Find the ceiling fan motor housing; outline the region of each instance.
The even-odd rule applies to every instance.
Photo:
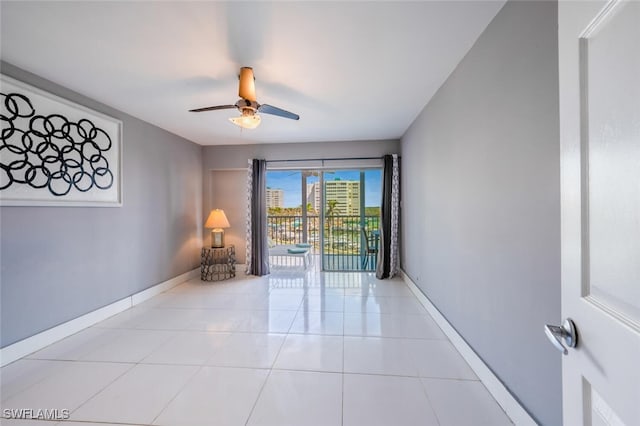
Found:
[[[261,105],[256,102],[245,99],[241,99],[236,102],[235,106],[244,114],[242,115],[249,114],[253,114],[257,111],[260,106]],[[247,111],[247,113],[244,112]]]

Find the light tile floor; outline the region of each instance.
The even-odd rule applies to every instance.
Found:
[[[1,369],[1,409],[69,409],[71,419],[63,423],[1,419],[2,425],[37,426],[60,424],[71,425],[272,425],[367,426],[384,425],[508,425],[512,423],[401,279],[378,281],[373,274],[289,270],[282,268],[265,277],[240,277],[226,282],[210,283],[192,280]]]

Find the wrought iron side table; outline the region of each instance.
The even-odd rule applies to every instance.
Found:
[[[201,281],[217,281],[229,279],[235,277],[236,272],[235,263],[236,265],[235,249],[235,245],[229,245],[222,248],[203,247],[201,253]]]

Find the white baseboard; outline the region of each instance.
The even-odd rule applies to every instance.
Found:
[[[469,365],[497,402],[516,425],[538,425],[534,420],[512,395],[498,378],[458,333],[454,328],[403,270],[400,270],[400,275],[411,290],[433,318],[442,330]]]
[[[0,365],[4,366],[60,340],[76,333],[101,321],[143,302],[156,295],[168,290],[177,285],[200,276],[200,268],[195,269],[163,282],[130,296],[124,298],[74,319],[0,349]]]
[[[200,267],[197,268],[151,287],[135,294],[131,296],[131,305],[134,306],[139,304],[188,280],[200,277]]]

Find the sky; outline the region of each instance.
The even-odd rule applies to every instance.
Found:
[[[301,203],[301,171],[287,170],[289,171],[267,171],[267,187],[275,189],[284,189],[284,207],[298,207]],[[381,200],[381,187],[382,171],[379,169],[365,170],[365,207],[379,207]],[[325,181],[334,179],[359,181],[360,177],[360,170],[339,170],[337,171],[325,171],[324,177]],[[318,181],[318,177],[310,177],[307,184],[310,184]]]

